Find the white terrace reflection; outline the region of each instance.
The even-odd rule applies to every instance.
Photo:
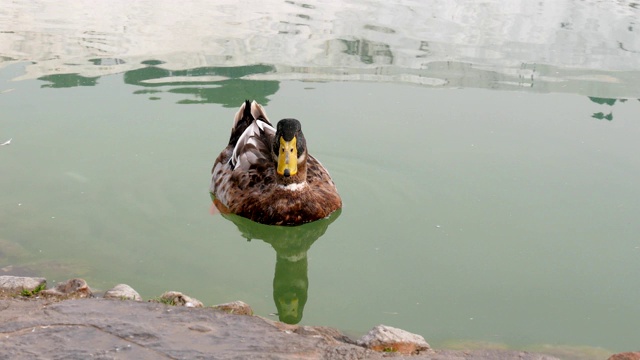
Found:
[[[271,98],[280,88],[280,83],[285,75],[273,66],[257,65],[230,67],[205,67],[181,70],[164,70],[162,61],[150,60],[143,62],[144,67],[124,72],[124,83],[140,87],[133,94],[147,97],[151,100],[159,100],[166,93],[183,95],[178,104],[194,104],[213,103],[234,108],[248,97],[264,104],[268,104]],[[601,120],[613,120],[612,107],[618,102],[625,102],[630,99],[621,94],[639,94],[640,72],[619,72],[614,74],[621,79],[615,78],[611,73],[590,71],[590,75],[578,75],[581,71],[561,70],[545,66],[545,71],[565,74],[564,80],[559,77],[555,82],[534,77],[535,68],[528,77],[503,74],[479,68],[469,64],[446,62],[448,63],[434,63],[424,72],[432,75],[429,77],[417,75],[395,74],[398,78],[395,82],[409,82],[427,86],[476,87],[506,90],[516,88],[539,92],[569,92],[587,95],[592,102],[604,106],[604,110],[594,113],[592,117]],[[43,82],[42,88],[62,88],[97,85],[99,77],[87,77],[74,73],[48,75],[37,78]],[[358,80],[384,81],[383,74],[367,74],[364,69],[360,72]],[[325,80],[331,76],[327,73],[322,74],[323,78],[311,77],[311,73],[307,72],[304,78],[318,80]],[[301,73],[290,77],[301,79]],[[340,76],[336,73],[334,79],[339,80]]]
[[[426,4],[416,1],[390,1],[378,3],[364,0],[330,3],[311,0],[303,2],[283,1],[266,7],[256,1],[239,3],[228,1],[215,3],[197,1],[179,5],[172,1],[152,1],[93,3],[73,2],[61,3],[42,0],[6,3],[0,11],[0,65],[18,61],[32,61],[20,79],[35,78],[72,73],[89,79],[146,68],[149,59],[159,60],[166,71],[224,67],[267,66],[271,71],[245,74],[244,79],[269,81],[291,79],[322,81],[382,81],[434,86],[528,89],[543,92],[567,92],[612,98],[633,97],[640,92],[640,38],[637,34],[638,4],[633,1],[604,2],[568,0],[516,1],[494,0],[478,3],[438,0]],[[188,73],[179,76],[195,76]]]

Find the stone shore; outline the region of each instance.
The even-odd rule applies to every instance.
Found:
[[[249,305],[239,301],[206,308],[198,300],[177,292],[168,292],[151,301],[143,302],[137,292],[127,285],[121,284],[108,291],[101,297],[96,297],[83,279],[72,279],[48,290],[45,279],[0,276],[0,359],[368,359],[399,358],[445,360],[482,360],[486,359],[509,360],[553,360],[559,358],[546,354],[504,350],[472,350],[468,351],[432,349],[422,336],[383,325],[377,326],[357,341],[332,328],[289,325],[254,315]],[[640,353],[616,354],[619,359],[640,359]]]

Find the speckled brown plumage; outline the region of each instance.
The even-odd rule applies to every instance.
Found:
[[[297,225],[325,218],[342,206],[341,199],[329,174],[322,164],[307,152],[305,139],[297,120],[285,119],[288,124],[298,124],[298,131],[294,134],[298,140],[297,163],[297,173],[290,176],[280,175],[277,170],[278,154],[273,152],[279,149],[278,138],[281,134],[272,127],[261,106],[255,102],[246,101],[240,108],[236,116],[230,142],[217,158],[212,169],[211,193],[232,213],[245,217],[257,222],[274,225]]]

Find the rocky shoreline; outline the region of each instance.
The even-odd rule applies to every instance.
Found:
[[[144,303],[138,293],[128,285],[118,284],[98,298],[83,279],[71,279],[48,290],[44,278],[0,276],[0,359],[84,359],[88,358],[105,359],[322,359],[380,359],[390,357],[407,357],[413,359],[452,360],[456,359],[551,360],[558,357],[539,353],[491,349],[466,351],[458,350],[432,349],[422,336],[383,325],[377,326],[358,340],[351,339],[334,328],[290,325],[253,315],[252,307],[240,301],[208,307],[196,299],[178,292],[169,291]],[[640,359],[640,352],[611,355],[610,360],[629,360]]]

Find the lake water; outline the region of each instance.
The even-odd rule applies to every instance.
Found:
[[[258,315],[309,324],[333,326],[356,336],[381,323],[420,333],[434,346],[497,346],[521,349],[569,349],[601,353],[637,350],[640,318],[640,156],[640,5],[632,1],[433,1],[428,5],[411,1],[316,1],[185,3],[166,1],[55,2],[42,0],[5,3],[0,10],[0,144],[12,138],[10,145],[0,147],[0,274],[44,276],[52,283],[74,277],[84,277],[97,292],[127,282],[149,300],[167,290],[182,291],[210,305],[240,299],[250,304]],[[211,213],[210,168],[227,141],[236,108],[247,98],[261,102],[272,120],[296,116],[302,123],[310,150],[330,171],[344,200],[344,209],[330,219],[296,228],[273,228]],[[298,306],[278,309],[277,304],[290,302],[294,292]]]

